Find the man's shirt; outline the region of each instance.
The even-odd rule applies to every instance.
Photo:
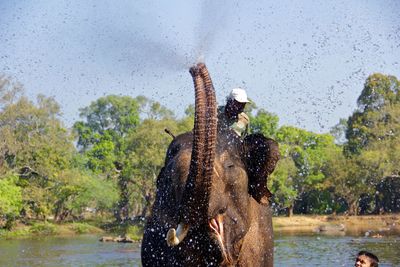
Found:
[[[218,130],[221,131],[225,131],[229,129],[233,130],[238,136],[245,137],[248,133],[249,123],[249,119],[248,115],[243,112],[232,118],[228,118],[228,117],[225,112],[225,106],[220,106],[218,109]]]

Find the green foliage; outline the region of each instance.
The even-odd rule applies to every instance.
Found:
[[[336,195],[329,190],[311,190],[305,192],[299,197],[299,201],[296,202],[294,209],[296,213],[309,214],[322,214],[341,213],[346,211],[347,207],[346,202],[341,198]]]
[[[80,129],[77,130],[85,130],[83,135],[78,131],[79,134],[78,145],[85,149],[91,144],[91,135],[88,136],[86,131],[95,134],[104,134],[107,130],[115,142],[119,140],[118,139],[134,129],[139,123],[139,114],[138,110],[139,106],[136,100],[127,96],[122,96],[111,95],[100,98],[93,102],[87,107],[80,110],[80,116],[86,120],[84,123],[78,122]]]
[[[130,238],[135,241],[139,241],[141,240],[143,236],[144,226],[143,222],[136,222],[134,223],[130,221],[126,221],[122,223],[113,223],[106,226],[107,231],[119,236],[126,236]]]
[[[125,143],[124,145],[126,135],[133,131],[139,123],[139,104],[137,100],[127,96],[120,96],[110,95],[101,98],[91,103],[88,107],[81,109],[80,115],[85,121],[79,121],[74,124],[74,129],[78,138],[78,146],[87,158],[86,167],[98,174],[103,174],[109,178],[117,176],[115,165],[116,162],[123,162],[124,154],[123,154]],[[142,103],[145,99],[139,98]]]
[[[86,121],[79,121],[74,124],[74,128],[78,138],[78,146],[87,158],[87,167],[94,172],[99,174],[103,174],[110,178],[117,176],[115,165],[116,162],[123,162],[124,158],[124,139],[126,135],[133,131],[139,123],[139,104],[137,100],[127,96],[120,96],[111,95],[101,98],[91,103],[88,107],[81,109],[80,116]]]
[[[15,81],[14,81],[9,77],[0,74],[0,108],[3,108],[10,104],[14,103],[15,100],[19,98],[22,93],[23,95],[23,88],[21,84]]]
[[[251,116],[250,119],[250,124],[251,132],[256,133],[261,133],[268,137],[273,138],[277,132],[278,128],[279,119],[277,115],[270,113],[267,110],[259,109],[255,117]]]
[[[74,169],[63,172],[59,177],[59,182],[53,189],[54,193],[57,197],[55,201],[54,210],[55,218],[58,222],[64,220],[63,215],[67,214],[75,216],[79,216],[81,214],[88,208],[94,211],[109,211],[112,209],[113,205],[118,199],[118,192],[116,186],[112,181],[96,177],[87,173],[83,173],[80,171]]]
[[[378,73],[369,76],[365,83],[364,88],[359,97],[357,101],[359,108],[365,111],[379,110],[382,106],[397,103],[400,101],[399,90],[400,92],[400,81],[396,77],[388,75],[388,76]]]
[[[359,109],[350,116],[348,120],[348,126],[345,137],[349,140],[345,147],[345,151],[347,156],[360,154],[362,150],[368,147],[372,142],[385,140],[394,138],[400,134],[400,127],[398,121],[400,113],[400,94],[399,90],[400,86],[400,82],[393,76],[387,76],[380,74],[373,74],[367,79],[362,92],[358,100]]]
[[[115,168],[114,162],[117,160],[117,153],[120,153],[116,149],[116,145],[111,136],[108,132],[105,132],[103,135],[97,134],[94,136],[96,141],[92,145],[91,149],[86,153],[87,159],[88,157],[87,167],[91,170],[96,173],[104,173],[109,175],[112,174]]]
[[[389,176],[382,179],[379,183],[377,187],[377,191],[375,196],[377,201],[376,208],[379,213],[384,212],[400,212],[400,176]]]
[[[144,217],[148,211],[149,213],[149,208],[155,197],[155,187],[157,175],[164,164],[164,159],[166,150],[169,144],[172,140],[171,137],[164,132],[164,128],[169,128],[172,132],[176,132],[179,127],[175,121],[169,120],[159,120],[147,119],[141,123],[133,133],[127,138],[127,158],[126,169],[123,171],[125,176],[131,177],[132,187],[131,196],[136,200],[132,203],[135,208],[136,209],[140,210],[140,215]]]
[[[141,120],[151,119],[155,120],[172,119],[174,118],[174,113],[170,110],[160,104],[159,102],[151,100],[143,96],[137,96],[135,99],[139,105],[139,111]]]
[[[99,175],[103,175],[113,181],[118,188],[119,196],[116,215],[118,220],[127,220],[132,214],[132,208],[135,215],[146,213],[153,198],[155,187],[155,179],[163,163],[165,151],[172,138],[163,131],[167,127],[173,134],[189,127],[191,119],[185,119],[179,122],[174,119],[172,111],[168,110],[159,103],[140,96],[135,99],[129,97],[107,96],[96,100],[88,107],[81,110],[81,115],[86,121],[75,123],[74,127],[78,136],[78,144],[86,160],[82,160],[90,170]]]
[[[175,134],[175,135],[187,132],[192,130],[194,125],[194,114],[195,108],[194,110],[194,105],[189,105],[185,110],[185,114],[186,116],[181,119],[177,121],[178,126],[177,131]],[[172,126],[167,126],[170,127]]]
[[[127,228],[126,235],[128,235],[132,240],[136,241],[140,241],[142,239],[144,230],[142,225],[131,225]]]
[[[0,215],[10,215],[17,216],[22,208],[22,200],[21,189],[16,184],[18,177],[14,175],[8,175],[0,178]]]
[[[57,234],[57,228],[54,224],[46,222],[42,223],[34,223],[30,228],[30,232],[37,235],[52,235]]]
[[[284,209],[294,205],[296,198],[298,193],[295,186],[295,181],[297,170],[293,161],[289,156],[280,160],[277,165],[276,169],[270,177],[268,181],[268,186],[271,191],[274,195],[274,201],[278,207]]]
[[[352,173],[348,173],[342,177],[333,177],[333,181],[343,179],[347,184],[348,188],[340,187],[337,182],[332,186],[338,192],[346,197],[351,204],[351,213],[357,213],[358,202],[362,194],[368,194],[370,199],[374,198],[375,187],[379,184],[380,180],[387,176],[398,175],[400,172],[399,164],[400,160],[400,153],[398,152],[400,147],[400,91],[399,93],[400,83],[396,77],[379,74],[373,74],[367,79],[362,92],[358,100],[359,109],[352,114],[348,120],[348,127],[346,133],[348,141],[343,148],[347,159],[342,161],[347,164],[349,169],[353,169]]]
[[[18,217],[20,212],[22,208],[22,200],[21,189],[15,184],[18,178],[14,175],[10,174],[4,177],[0,177],[0,221],[2,217],[6,220],[4,227],[9,230],[13,227],[13,224],[16,217]]]
[[[8,168],[15,169],[27,166],[34,170],[42,176],[52,176],[56,174],[59,169],[68,168],[68,164],[73,151],[72,137],[57,118],[59,111],[57,103],[52,99],[39,96],[37,105],[23,97],[14,103],[7,105],[5,109],[0,113],[0,120],[2,123],[0,129],[0,134],[3,138],[0,150],[5,155],[13,161],[8,161]]]
[[[52,208],[52,200],[54,196],[51,193],[51,188],[56,184],[59,173],[66,169],[70,168],[70,163],[75,151],[70,133],[63,126],[58,118],[59,114],[59,105],[52,99],[39,95],[36,104],[29,100],[23,96],[7,104],[0,113],[0,136],[2,136],[0,144],[0,157],[7,159],[3,164],[2,172],[11,171],[18,174],[19,178],[16,184],[22,191],[22,195],[25,214],[45,217],[49,215]]]
[[[85,223],[75,223],[71,225],[71,229],[75,232],[79,234],[83,234],[90,233],[90,225],[89,225]]]
[[[31,233],[28,227],[24,227],[26,228],[18,229],[13,229],[11,232],[10,230],[0,229],[0,239],[11,239],[29,237]]]
[[[328,163],[330,158],[335,157],[341,153],[340,149],[334,142],[334,137],[328,134],[317,134],[294,127],[287,126],[283,126],[275,132],[275,139],[280,144],[281,159],[276,169],[269,179],[269,185],[271,190],[275,197],[275,201],[281,209],[286,208],[292,209],[295,203],[303,201],[299,198],[307,192],[315,190],[317,191],[325,189],[324,183],[328,178],[324,170]]]
[[[99,231],[100,230],[96,227],[86,223],[73,223],[68,227],[72,230],[77,234],[87,234],[98,233]]]
[[[325,173],[331,178],[325,181],[325,186],[328,188],[332,188],[336,194],[344,198],[350,207],[350,214],[357,214],[358,201],[362,193],[370,192],[375,189],[366,181],[366,177],[363,176],[362,168],[359,164],[358,160],[354,158],[350,159],[345,157],[343,154],[340,154],[335,157],[330,158],[328,163],[325,169]]]
[[[117,219],[121,220],[122,217],[126,218],[129,214],[128,197],[127,177],[122,176],[120,172],[123,164],[126,160],[125,151],[126,146],[125,141],[127,135],[133,132],[140,122],[139,117],[139,106],[145,104],[145,98],[140,97],[139,101],[127,96],[120,96],[111,95],[101,98],[91,103],[88,107],[81,109],[80,115],[85,121],[76,122],[74,126],[78,139],[78,146],[86,158],[87,168],[99,175],[102,175],[113,181],[118,188],[120,196],[118,210],[125,210],[124,216],[117,212]],[[160,107],[154,107],[155,110]]]

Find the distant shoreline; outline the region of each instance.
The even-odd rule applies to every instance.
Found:
[[[96,235],[100,237],[111,237],[115,238],[122,237],[126,237],[135,242],[141,241],[143,233],[143,225],[131,224],[127,225],[111,223],[102,223],[90,221],[56,223],[50,220],[48,221],[38,221],[26,223],[18,222],[14,228],[10,231],[0,229],[0,239],[17,239],[32,238],[52,236],[59,237],[71,237],[84,234],[91,235]]]
[[[10,231],[4,230],[0,230],[0,239],[6,239],[29,238],[49,236],[71,236],[83,234],[100,234],[104,232],[101,228],[91,225],[86,222],[74,223],[70,222],[70,223],[55,224],[50,222],[36,222],[28,225],[26,224],[19,223]]]
[[[273,226],[275,234],[300,234],[315,233],[319,232],[327,234],[338,235],[367,235],[373,237],[379,237],[392,234],[400,234],[400,214],[387,214],[383,215],[364,215],[360,216],[330,215],[295,215],[291,217],[273,217]],[[18,224],[12,231],[0,230],[0,239],[6,239],[27,238],[47,236],[71,236],[83,234],[94,234],[101,235],[107,233],[118,234],[118,230],[108,231],[92,225],[86,222],[78,223],[71,223],[55,224],[48,222],[39,222],[31,225]],[[131,230],[129,236],[134,238],[138,242],[141,238],[141,234],[142,230],[140,226],[131,226]]]
[[[295,215],[291,217],[273,217],[273,223],[274,231],[278,233],[300,233],[315,232],[338,233],[343,232],[343,234],[365,235],[382,235],[395,233],[400,234],[400,214],[387,214],[383,215],[363,215],[359,216],[331,215]]]

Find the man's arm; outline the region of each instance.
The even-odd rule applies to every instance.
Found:
[[[248,115],[243,112],[239,114],[238,115],[238,121],[236,122],[236,126],[238,129],[237,133],[243,138],[249,134],[249,123],[250,123]]]

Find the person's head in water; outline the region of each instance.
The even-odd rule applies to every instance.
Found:
[[[357,267],[378,267],[379,263],[379,260],[377,256],[372,253],[365,251],[360,251],[357,255],[356,261],[354,266]]]
[[[227,98],[227,102],[225,108],[225,112],[228,116],[229,117],[234,117],[243,112],[244,109],[246,105],[249,101],[245,90],[241,88],[233,88]]]

